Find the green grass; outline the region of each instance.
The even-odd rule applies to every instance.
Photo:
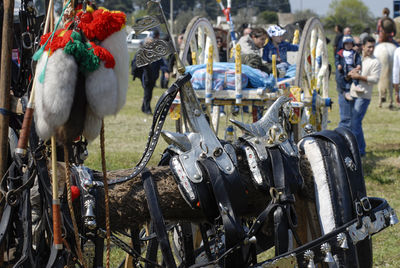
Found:
[[[385,198],[394,209],[400,214],[400,135],[399,112],[398,108],[390,110],[387,108],[388,104],[383,108],[378,108],[378,91],[374,89],[372,100],[364,120],[363,125],[367,146],[367,156],[362,160],[368,195]],[[126,105],[119,114],[105,119],[106,153],[107,169],[112,170],[133,167],[141,157],[151,124],[152,117],[144,114],[140,110],[143,92],[140,82],[137,80],[130,83]],[[400,267],[400,224],[393,227],[388,228],[373,237],[374,261],[374,267]],[[339,116],[335,86],[334,74],[330,82],[330,95],[334,102],[332,109],[329,113],[330,122],[327,128],[332,129],[337,127]],[[99,143],[98,139],[89,145],[89,157],[86,161],[86,165],[94,169],[101,170],[101,165]],[[149,164],[151,166],[157,165],[166,143],[160,138],[157,148]],[[112,267],[116,267],[119,262],[124,258],[123,252],[113,249]],[[163,92],[160,88],[155,88],[152,105],[154,109],[156,101]],[[166,122],[164,129],[175,131],[175,122],[169,118]],[[223,123],[227,121],[223,119]]]

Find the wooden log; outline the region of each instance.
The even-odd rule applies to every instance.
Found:
[[[140,175],[139,176],[127,182],[111,186],[109,190],[110,210],[110,218],[111,230],[116,231],[125,229],[134,224],[142,224],[146,222],[150,219],[147,203]],[[198,222],[205,221],[205,217],[203,213],[200,209],[194,209],[190,208],[181,195],[169,167],[155,167],[149,168],[156,183],[159,197],[159,201],[165,220],[170,221],[183,221]],[[241,216],[257,216],[267,205],[270,199],[268,193],[261,192],[255,189],[250,179],[249,173],[245,171],[241,173],[241,178],[245,185],[248,199],[247,202],[247,209]],[[99,226],[105,226],[104,219],[104,204],[102,201],[104,192],[100,192],[101,196],[97,199],[100,204],[99,218],[97,219]],[[110,171],[107,175],[109,179],[126,176],[133,171],[129,169],[124,170]],[[101,172],[94,172],[95,180],[102,180],[102,176]]]

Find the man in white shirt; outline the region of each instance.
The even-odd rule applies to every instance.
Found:
[[[361,156],[365,156],[365,150],[366,146],[362,126],[362,121],[367,111],[371,98],[373,86],[378,83],[381,70],[381,65],[377,58],[373,54],[375,46],[375,39],[369,36],[364,39],[362,49],[363,54],[362,61],[362,70],[360,74],[355,68],[348,75],[353,79],[359,80],[359,85],[357,86],[351,85],[350,93],[354,100],[351,105],[352,106],[351,113],[351,129],[356,138]]]

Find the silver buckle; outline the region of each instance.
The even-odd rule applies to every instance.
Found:
[[[360,202],[362,207],[365,212],[367,212],[371,210],[371,205],[368,197],[364,197],[360,199]]]

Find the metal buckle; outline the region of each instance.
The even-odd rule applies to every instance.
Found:
[[[362,207],[365,212],[367,212],[371,210],[371,205],[368,197],[364,197],[360,199],[360,202]]]
[[[363,214],[363,208],[360,202],[359,201],[355,201],[355,208],[357,216],[362,216]]]

